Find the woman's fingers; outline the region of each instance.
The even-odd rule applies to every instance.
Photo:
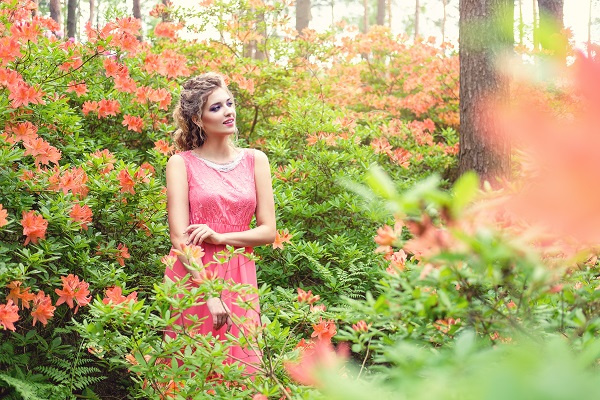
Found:
[[[187,244],[192,244],[199,245],[203,243],[207,239],[215,233],[211,228],[204,224],[194,224],[190,225],[186,231],[188,233],[188,237]]]

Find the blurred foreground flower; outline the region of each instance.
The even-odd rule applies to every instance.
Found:
[[[525,96],[516,96],[517,100],[509,105],[492,105],[497,109],[496,117],[510,136],[514,147],[521,156],[521,179],[505,185],[504,189],[496,193],[493,200],[481,202],[470,211],[473,220],[492,222],[502,228],[508,227],[517,233],[528,234],[534,243],[546,248],[553,248],[564,256],[569,256],[584,248],[596,247],[600,240],[600,156],[600,136],[598,132],[600,121],[600,63],[580,55],[571,69],[572,73],[569,85],[544,92],[546,97],[531,95],[532,90]],[[516,90],[522,90],[515,85]]]
[[[329,340],[317,340],[313,347],[303,347],[299,362],[286,362],[285,367],[287,371],[293,379],[300,383],[305,385],[318,386],[322,384],[320,378],[322,370],[338,370],[342,369],[348,356],[348,347],[344,344],[339,344],[337,352]]]

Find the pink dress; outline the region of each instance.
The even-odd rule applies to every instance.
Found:
[[[189,206],[190,224],[208,224],[215,232],[222,233],[248,230],[256,208],[256,194],[254,168],[254,151],[250,149],[242,149],[235,159],[227,164],[216,164],[201,158],[191,151],[179,153],[185,161],[189,190]],[[257,287],[256,269],[254,261],[242,255],[237,255],[225,264],[214,263],[213,255],[226,249],[224,245],[214,245],[203,242],[202,247],[206,251],[202,261],[208,270],[217,270],[219,278]],[[235,316],[245,317],[247,327],[260,323],[258,299],[256,295],[245,295],[244,300],[254,303],[252,309],[247,310],[235,304],[238,296],[243,295],[223,291],[221,298]],[[225,325],[219,330],[213,330],[213,321],[206,304],[182,310],[177,325],[189,325],[186,316],[206,317],[198,332],[204,334],[212,332],[213,336],[223,338],[227,328]],[[251,373],[260,363],[260,352],[255,349],[233,346],[229,354],[229,362],[240,361],[247,373]],[[174,281],[187,275],[188,271],[181,262],[177,261],[173,267],[165,271],[165,276]],[[239,338],[240,330],[245,334],[247,329],[239,326],[234,322],[230,333]],[[247,253],[252,252],[252,248],[246,248]]]

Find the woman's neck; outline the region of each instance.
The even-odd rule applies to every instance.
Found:
[[[236,148],[230,140],[227,138],[221,141],[215,140],[208,140],[201,146],[193,150],[197,154],[203,158],[219,163],[231,161],[238,154],[240,150]]]

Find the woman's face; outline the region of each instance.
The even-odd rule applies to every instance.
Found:
[[[203,108],[201,117],[202,127],[208,136],[217,135],[227,135],[234,134],[236,130],[235,118],[236,116],[233,99],[225,89],[221,88],[217,88],[207,99],[206,103]]]

